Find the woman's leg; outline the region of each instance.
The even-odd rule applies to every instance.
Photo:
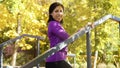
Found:
[[[46,63],[45,67],[48,68],[71,68],[73,67],[64,60],[60,61],[52,62],[46,62]]]
[[[56,62],[46,62],[45,67],[46,68],[58,68],[56,66]]]
[[[64,60],[63,60],[59,62],[58,61],[57,68],[71,68],[73,67]]]

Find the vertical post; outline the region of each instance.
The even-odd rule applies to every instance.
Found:
[[[120,37],[120,21],[119,24],[119,28],[118,26],[119,30],[119,39]]]
[[[39,40],[41,39],[37,38],[37,57],[40,53],[40,45]],[[38,63],[37,68],[39,68],[40,64],[39,65]]]
[[[92,67],[91,64],[91,52],[90,39],[90,33],[89,30],[86,34],[86,42],[87,54],[87,68],[91,68]]]
[[[0,68],[3,68],[3,47],[0,47]]]
[[[76,56],[74,56],[74,68],[76,68]]]

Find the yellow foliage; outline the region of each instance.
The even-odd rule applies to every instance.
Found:
[[[26,50],[29,50],[33,47],[31,45],[27,44],[25,44],[26,48]]]
[[[41,36],[45,38],[47,37],[47,28],[48,10],[49,6],[53,1],[51,0],[47,2],[47,0],[6,0],[2,3],[0,3],[0,31],[4,32],[0,34],[0,36],[2,39],[1,41],[5,41],[3,40],[4,38],[2,37],[14,38],[20,34],[17,33],[18,23],[20,23],[22,33],[21,31],[20,35],[25,34],[29,34],[34,35]],[[65,7],[65,14],[63,27],[64,25],[66,30],[70,35],[72,34],[83,26],[87,24],[89,22],[93,22],[105,15],[109,13],[112,14],[116,14],[114,15],[120,16],[120,7],[117,5],[120,5],[119,2],[119,0],[93,0],[95,1],[87,0],[62,0],[62,2]],[[116,34],[118,29],[116,28],[117,29],[113,28],[118,26],[114,25],[110,25],[112,24],[105,25],[105,24],[96,28],[97,32],[97,39],[95,39],[95,34],[93,30],[91,37],[92,39],[91,43],[93,44],[90,46],[94,47],[95,45],[95,40],[96,42],[97,47],[101,53],[105,53],[101,50],[104,49],[105,49],[108,42],[111,42],[111,45],[118,45],[117,43],[118,37],[117,39],[118,35]],[[70,49],[72,53],[77,53],[77,56],[81,56],[79,54],[79,52],[83,52],[82,53],[86,51],[85,42],[85,37],[83,37],[80,39],[71,46]],[[32,45],[28,43],[30,42],[35,42],[35,39],[33,38],[28,38],[24,37],[18,44],[22,49],[23,50],[28,50],[32,48]],[[44,48],[43,44],[44,45],[50,44],[48,42],[48,40],[44,40],[46,41],[40,41],[39,43],[41,44],[41,48]],[[21,15],[19,16],[18,17],[18,12]],[[117,42],[113,42],[113,40],[116,40]],[[112,22],[110,21],[106,21],[110,23]],[[80,60],[78,57],[77,60]],[[27,42],[28,44],[25,43]],[[53,0],[55,1],[57,0]],[[9,40],[8,38],[7,40]],[[115,36],[115,39],[114,37]]]
[[[47,42],[40,41],[41,46],[42,45],[45,45],[46,43]]]
[[[19,35],[15,32],[17,31],[10,30],[7,32],[3,34],[11,38],[13,38]]]

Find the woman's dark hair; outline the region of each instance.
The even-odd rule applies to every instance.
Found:
[[[64,11],[64,7],[61,3],[57,2],[55,2],[51,4],[49,8],[49,17],[48,22],[53,21],[54,21],[53,16],[52,18],[51,14],[53,11],[57,6],[61,6],[63,9]],[[63,23],[63,19],[62,19],[60,23]]]

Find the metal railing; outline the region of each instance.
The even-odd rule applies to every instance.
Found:
[[[22,68],[31,68],[36,65],[40,62],[44,60],[48,57],[52,55],[56,52],[62,49],[72,42],[73,42],[77,39],[82,36],[86,33],[87,36],[86,37],[87,41],[86,39],[87,54],[87,68],[91,68],[92,67],[91,64],[91,53],[90,38],[90,30],[94,29],[95,27],[101,24],[105,21],[109,19],[110,19],[120,22],[120,19],[120,18],[117,17],[110,14],[108,15],[107,15],[101,18],[93,23],[94,28],[92,28],[88,26],[84,27],[79,31],[74,34],[64,41],[60,43],[59,43],[54,47],[53,47],[50,49],[46,51],[32,60],[21,67]],[[120,28],[119,30],[119,35],[120,33]],[[120,27],[120,23],[119,24],[119,29]]]
[[[17,37],[13,39],[11,39],[7,41],[0,44],[0,68],[3,68],[3,47],[7,45],[8,44],[15,42],[17,40],[22,38],[26,36],[27,37],[36,38],[37,40],[37,56],[38,56],[40,52],[39,48],[40,46],[39,41],[45,39],[43,37],[31,35],[27,34],[23,34],[23,35]],[[39,67],[39,64],[36,66]]]
[[[111,19],[119,22],[119,38],[120,36],[120,18],[117,17],[110,14],[108,15],[107,15],[98,20],[93,23],[94,28],[92,28],[88,26],[84,27],[79,31],[74,34],[64,41],[60,43],[59,43],[54,47],[53,47],[50,49],[46,51],[32,60],[21,67],[22,68],[32,68],[32,67],[37,65],[42,61],[46,59],[48,57],[52,55],[56,52],[62,49],[68,45],[69,44],[73,42],[77,39],[82,36],[86,33],[86,37],[87,41],[86,39],[87,54],[87,68],[91,68],[91,53],[90,38],[90,31],[100,24],[101,24],[105,21],[109,19]],[[40,37],[39,38],[35,36],[27,35],[26,34],[24,35],[17,37],[14,39],[9,40],[1,44],[0,43],[0,48],[1,52],[0,50],[0,57],[2,62],[2,48],[5,44],[10,43],[17,40],[18,39],[22,38],[23,36],[27,36],[40,39],[44,39]],[[2,67],[2,63],[0,63],[0,64]]]
[[[119,30],[119,39],[120,37],[120,21],[119,24],[119,28],[118,26]]]

